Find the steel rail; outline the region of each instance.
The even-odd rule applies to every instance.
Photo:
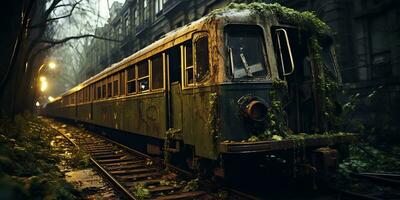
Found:
[[[127,189],[121,184],[110,174],[97,162],[95,160],[90,154],[88,154],[90,157],[89,161],[90,160],[98,170],[98,171],[104,175],[102,176],[106,178],[110,181],[111,185],[112,183],[117,190],[120,194],[121,195],[129,199],[135,200],[139,200],[128,191],[130,190]],[[76,147],[80,149],[80,146],[67,136],[55,128],[51,125],[44,122],[45,123],[54,130],[58,133],[60,134],[71,143]]]

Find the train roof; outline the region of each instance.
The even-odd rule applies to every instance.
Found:
[[[60,95],[63,96],[68,95],[77,91],[103,78],[107,75],[118,72],[118,71],[127,67],[130,65],[135,63],[144,57],[150,57],[148,54],[159,48],[160,48],[158,52],[157,50],[154,54],[158,53],[166,49],[166,47],[162,48],[159,47],[169,46],[165,44],[169,43],[178,44],[187,40],[191,38],[191,36],[194,32],[203,30],[203,25],[222,18],[234,18],[247,16],[251,14],[251,11],[247,9],[238,11],[234,9],[224,9],[217,12],[211,13],[197,20],[187,24],[170,32],[166,34],[160,39],[154,42],[148,46],[140,50],[116,63],[112,64],[99,73],[93,76],[62,94]]]
[[[107,75],[115,73],[131,65],[136,63],[145,57],[145,58],[150,57],[169,48],[173,45],[181,43],[191,38],[191,37],[194,32],[203,30],[204,25],[215,23],[222,20],[231,21],[242,20],[248,17],[256,15],[262,15],[263,17],[272,18],[271,20],[277,20],[274,10],[269,9],[261,13],[257,7],[251,7],[252,4],[256,5],[258,4],[253,3],[249,6],[244,6],[241,4],[230,4],[228,7],[217,9],[205,16],[184,26],[174,30],[166,34],[160,39],[154,42],[148,46],[123,59],[120,61],[111,65],[99,73],[62,94],[61,96],[65,96],[80,90],[88,85],[105,78]],[[275,6],[278,4],[262,4],[265,5],[270,5]]]

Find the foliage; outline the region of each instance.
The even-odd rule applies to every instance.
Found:
[[[209,111],[208,121],[210,129],[210,135],[212,135],[216,141],[219,137],[219,126],[218,109],[218,97],[217,93],[211,93],[209,96],[209,105],[210,113]]]
[[[193,179],[191,180],[183,187],[182,192],[189,192],[196,191],[199,187],[199,179]]]
[[[268,18],[276,16],[281,22],[290,24],[298,26],[306,30],[322,35],[330,34],[332,32],[329,26],[321,20],[313,13],[308,11],[302,12],[297,11],[293,9],[282,6],[279,3],[269,4],[257,2],[254,2],[249,4],[243,3],[231,3],[226,7],[219,9],[217,9],[210,14],[211,18],[223,13],[230,9],[239,10],[249,9],[259,14]]]
[[[135,196],[140,199],[147,199],[151,197],[151,195],[149,189],[148,190],[144,184],[135,184],[132,189],[132,191]]]
[[[49,129],[41,125],[39,120],[28,114],[15,116],[14,123],[7,119],[2,119],[0,123],[0,189],[0,199],[80,199],[79,193],[68,183],[64,180],[64,176],[57,167],[60,157],[55,153],[50,144],[52,137]]]
[[[351,172],[398,172],[400,168],[400,161],[398,158],[400,155],[400,147],[389,147],[388,152],[380,150],[374,147],[367,143],[362,143],[360,144],[351,145],[349,149],[350,156],[340,164],[340,169],[342,173],[347,174]]]
[[[79,169],[81,169],[86,168],[90,166],[90,155],[84,152],[82,149],[76,148],[72,154],[73,155],[69,161],[69,165],[74,168]]]

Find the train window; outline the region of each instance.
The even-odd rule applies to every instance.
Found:
[[[75,93],[73,93],[72,95],[71,93],[71,97],[72,101],[71,99],[71,104],[75,104]]]
[[[118,96],[119,88],[119,84],[118,80],[114,80],[113,83],[113,96]]]
[[[125,73],[123,70],[120,74],[120,95],[124,95],[125,93]]]
[[[263,31],[261,27],[254,25],[227,25],[225,29],[227,50],[229,58],[230,66],[233,78],[243,79],[244,78],[248,79],[257,78],[267,78],[265,49],[264,45],[265,41],[263,35]]]
[[[181,58],[180,47],[179,46],[175,47],[174,47],[168,51],[168,56],[169,62],[168,60],[169,68],[170,83],[177,82],[181,82],[182,78],[181,80],[181,64],[184,64],[182,63],[181,62]]]
[[[139,92],[145,91],[149,90],[149,68],[148,61],[144,61],[144,62],[138,64],[138,80]]]
[[[127,73],[127,84],[126,82],[127,88],[127,93],[130,94],[135,93],[136,91],[136,73],[135,66],[130,66],[132,67],[128,68]]]
[[[185,64],[185,85],[190,85],[194,83],[194,75],[193,58],[193,49],[192,44],[190,41],[188,44],[184,46]]]
[[[110,98],[112,95],[112,82],[108,82],[107,85],[107,98]]]
[[[204,37],[200,37],[200,38],[196,40],[195,44],[196,52],[195,58],[196,62],[196,82],[200,82],[204,80],[209,72],[209,60],[208,41],[208,37],[206,36]]]
[[[97,91],[97,99],[96,97],[97,100],[101,99],[102,95],[101,94],[101,86],[98,82],[97,86],[98,84]]]
[[[93,101],[95,96],[94,92],[95,94],[94,84],[91,84],[90,87],[90,96],[89,101]]]
[[[163,88],[163,54],[160,54],[158,55],[152,59],[152,72],[151,70],[152,89],[158,89]]]
[[[86,101],[87,91],[86,93],[86,89],[85,87],[82,91],[82,103],[85,103]]]
[[[102,97],[103,99],[106,98],[106,84],[104,83],[102,86]],[[102,81],[104,82],[106,81]]]

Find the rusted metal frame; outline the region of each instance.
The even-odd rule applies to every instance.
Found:
[[[250,142],[242,142],[224,143],[220,143],[220,152],[225,153],[243,153],[260,152],[264,152],[276,150],[284,150],[291,149],[296,145],[295,140],[284,140],[280,141],[272,141]],[[305,146],[314,146],[331,145],[339,143],[348,143],[356,140],[355,136],[335,136],[327,138],[307,138],[303,140]]]

